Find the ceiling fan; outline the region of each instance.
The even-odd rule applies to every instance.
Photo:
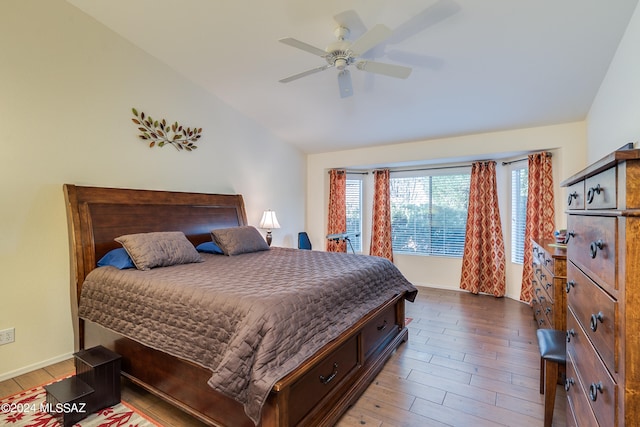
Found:
[[[411,74],[412,68],[362,59],[362,55],[369,51],[387,39],[392,35],[392,30],[381,24],[376,25],[352,42],[348,41],[350,31],[347,26],[339,24],[335,31],[337,41],[333,42],[324,50],[308,44],[293,38],[284,38],[279,40],[280,42],[318,56],[324,58],[327,64],[278,80],[282,83],[287,83],[309,75],[335,67],[338,71],[338,79],[340,94],[342,98],[351,96],[353,93],[351,75],[348,67],[354,64],[357,69],[368,72],[403,79],[407,78]]]

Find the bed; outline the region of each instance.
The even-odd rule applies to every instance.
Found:
[[[202,254],[201,262],[140,271],[136,269],[119,271],[111,267],[96,268],[97,260],[120,246],[115,237],[140,233],[182,232],[193,246],[212,241],[212,231],[238,230],[248,228],[242,195],[228,195],[90,187],[64,184],[69,228],[72,309],[77,350],[102,345],[122,355],[122,375],[210,425],[227,426],[250,426],[333,425],[363,392],[396,348],[408,338],[404,308],[405,299],[412,301],[417,291],[390,263],[373,257],[278,248],[232,256]],[[229,334],[223,328],[195,337],[208,321],[182,319],[177,306],[175,319],[171,320],[171,306],[165,304],[161,309],[173,329],[158,329],[153,333],[136,332],[136,324],[151,330],[150,323],[138,317],[128,322],[115,316],[136,302],[130,294],[146,296],[145,284],[152,278],[155,287],[170,293],[161,297],[166,304],[177,302],[194,313],[206,313],[208,309],[196,305],[210,299],[214,303],[225,297],[224,302],[245,314],[234,324],[234,313],[224,323],[222,309],[215,309],[217,323],[228,324]],[[207,352],[190,349],[188,340],[200,341],[200,350],[215,348],[206,338],[230,335],[228,348]],[[254,325],[246,337],[236,338],[237,324]],[[207,278],[204,285],[190,278],[190,274]],[[205,294],[200,287],[215,288],[215,295]],[[236,278],[232,286],[223,280],[224,275]],[[234,358],[240,347],[243,352],[237,363]],[[133,277],[140,277],[141,283],[129,284]],[[147,300],[138,307],[153,307]],[[354,282],[352,290],[342,280]],[[331,315],[334,306],[343,310]],[[316,324],[307,318],[314,318],[324,323]],[[235,276],[225,270],[243,273]],[[229,385],[224,378],[237,381]],[[106,298],[98,292],[110,292]],[[252,344],[258,335],[260,343]]]

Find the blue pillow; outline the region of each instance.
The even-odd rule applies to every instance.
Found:
[[[205,242],[200,244],[195,248],[200,252],[202,252],[214,254],[223,254],[223,252],[218,245],[211,241],[212,242]]]
[[[119,269],[135,268],[134,264],[130,257],[124,248],[118,248],[110,251],[106,254],[99,260],[97,264],[99,267],[106,266],[113,266]]]

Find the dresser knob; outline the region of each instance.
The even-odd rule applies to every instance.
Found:
[[[576,282],[573,280],[569,280],[571,281],[567,281],[566,286],[566,293],[569,293],[571,288],[571,287],[575,287]]]
[[[565,391],[569,391],[572,385],[573,386],[575,384],[575,380],[572,378],[566,378],[565,383]]]
[[[577,199],[578,197],[578,193],[574,191],[568,195],[568,206],[571,206],[572,202],[572,199]]]
[[[587,203],[590,204],[592,203],[594,198],[595,194],[599,194],[604,190],[600,187],[600,183],[596,185],[598,186],[589,188],[588,192],[587,193]]]
[[[576,336],[575,330],[573,329],[569,329],[571,330],[567,330],[566,337],[566,341],[569,342],[571,341],[571,338]]]
[[[602,240],[598,240],[590,243],[590,255],[592,259],[595,259],[597,255],[598,249],[602,250],[604,246],[604,242]]]
[[[591,383],[590,387],[589,388],[589,395],[590,399],[594,402],[597,400],[598,392],[603,393],[603,386],[602,382],[597,382],[599,383]]]
[[[604,318],[604,315],[601,311],[597,314],[592,314],[591,316],[590,323],[590,327],[593,332],[597,332],[598,322],[603,323]]]

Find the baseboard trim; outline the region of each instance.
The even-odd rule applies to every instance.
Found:
[[[51,365],[69,359],[73,357],[73,352],[70,352],[42,361],[35,363],[31,365],[25,366],[15,370],[0,374],[0,381],[3,381],[11,379],[26,373],[50,366]]]

